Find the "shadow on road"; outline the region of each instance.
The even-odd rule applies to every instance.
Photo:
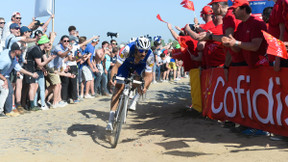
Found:
[[[237,145],[238,149],[230,151],[231,153],[245,151],[244,147],[255,146],[263,146],[263,150],[271,150],[264,147],[268,144],[270,148],[287,149],[287,142],[281,141],[271,141],[267,136],[251,137],[244,136],[230,132],[230,130],[222,127],[220,123],[215,120],[208,119],[199,114],[194,111],[189,111],[185,106],[191,103],[190,99],[190,87],[185,84],[179,84],[179,86],[170,91],[158,91],[155,98],[153,100],[149,99],[137,105],[137,110],[134,112],[129,114],[127,117],[134,121],[128,129],[138,129],[138,136],[140,137],[154,135],[162,135],[166,139],[155,144],[162,146],[162,147],[169,152],[163,152],[166,154],[189,157],[194,156],[205,155],[207,154],[192,152],[170,151],[171,149],[184,148],[189,146],[187,142],[182,140],[178,141],[167,142],[166,140],[178,138],[195,138],[196,141],[203,143],[227,143]],[[148,118],[150,120],[143,120]]]
[[[98,144],[106,148],[110,148],[111,147],[107,146],[108,141],[106,139],[106,132],[104,127],[98,126],[91,124],[75,124],[71,126],[67,129],[67,134],[73,137],[76,137],[78,133],[85,133],[80,135],[85,135],[90,136],[94,143]]]
[[[108,112],[104,112],[95,110],[94,109],[91,109],[87,110],[82,110],[78,112],[80,113],[87,118],[95,117],[102,120],[102,121],[106,121],[108,116]]]

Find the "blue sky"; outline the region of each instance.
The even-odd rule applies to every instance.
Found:
[[[80,0],[56,0],[55,25],[55,30],[57,33],[56,41],[58,42],[61,36],[68,33],[67,28],[71,25],[75,25],[81,36],[90,37],[94,35],[101,35],[100,40],[110,40],[110,37],[107,37],[106,33],[110,31],[113,32],[117,32],[121,35],[116,39],[119,43],[128,41],[132,37],[149,34],[150,36],[161,35],[164,40],[173,39],[167,27],[167,25],[157,20],[155,16],[159,13],[163,19],[174,25],[182,27],[188,23],[193,23],[194,13],[191,11],[184,8],[180,5],[181,0],[121,0]],[[18,11],[21,13],[23,25],[28,25],[32,20],[34,13],[35,0],[15,0],[11,1],[9,0],[1,2],[0,16],[4,17],[6,21],[9,21],[13,12]],[[196,15],[199,20],[203,21],[199,16],[202,8],[212,0],[193,0],[196,10]],[[40,21],[45,22],[49,17],[38,18]],[[48,31],[52,29],[50,25]]]

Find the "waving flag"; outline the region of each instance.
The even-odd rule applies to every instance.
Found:
[[[266,32],[262,30],[262,32],[266,41],[267,41],[268,45],[267,54],[273,55],[279,57],[286,59],[288,59],[287,52],[286,48],[283,42],[274,37]]]
[[[188,0],[184,0],[179,4],[183,5],[186,4]]]
[[[35,12],[34,17],[40,17],[49,16],[53,14],[53,1],[55,0],[35,0]]]
[[[187,47],[186,40],[184,39],[180,39],[183,37],[178,37],[178,40],[177,40],[181,48],[180,49],[182,53],[185,53],[186,50],[188,50],[188,45]]]
[[[180,4],[184,6],[183,7],[193,11],[195,11],[194,4],[192,1],[187,0],[183,0]]]
[[[157,16],[156,16],[158,20],[163,21],[161,22],[168,23],[162,19],[158,13]]]

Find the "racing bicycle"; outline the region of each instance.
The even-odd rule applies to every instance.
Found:
[[[119,101],[116,112],[115,111],[115,116],[114,120],[113,125],[114,130],[111,132],[111,136],[112,138],[111,143],[113,148],[116,148],[119,138],[122,126],[122,124],[126,123],[126,119],[128,110],[128,103],[130,94],[134,92],[133,84],[140,85],[141,85],[141,90],[143,89],[144,85],[144,80],[140,79],[141,81],[133,79],[135,78],[135,74],[131,74],[130,77],[127,78],[116,76],[113,77],[113,81],[116,80],[122,82],[124,82],[124,89],[122,92],[122,93],[119,98]]]

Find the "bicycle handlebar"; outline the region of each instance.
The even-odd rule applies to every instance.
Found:
[[[132,81],[128,78],[120,77],[119,76],[115,76],[115,79],[117,80],[128,81]],[[133,80],[133,83],[138,84],[139,84],[139,85],[143,83],[142,81]]]

